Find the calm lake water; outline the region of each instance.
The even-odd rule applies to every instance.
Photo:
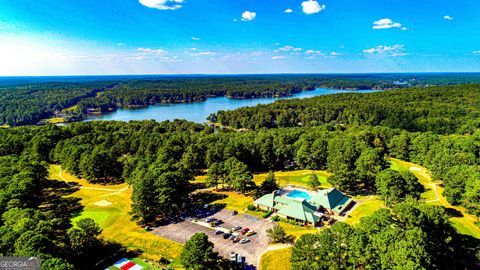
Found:
[[[355,91],[341,90],[322,88],[318,88],[312,91],[304,91],[290,97],[274,98],[240,99],[232,99],[224,97],[210,98],[203,102],[166,104],[163,103],[149,106],[145,108],[137,109],[119,109],[115,112],[103,114],[99,116],[89,116],[83,121],[104,120],[126,121],[135,120],[148,120],[153,119],[160,122],[161,121],[179,119],[185,119],[189,121],[200,123],[207,122],[206,118],[212,113],[222,110],[231,110],[243,107],[272,103],[277,100],[296,98],[306,98],[323,95],[341,93],[362,93],[377,92],[380,90],[361,90]]]

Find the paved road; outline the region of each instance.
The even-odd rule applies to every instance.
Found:
[[[266,230],[274,226],[274,223],[263,219],[244,214],[232,216],[230,211],[222,210],[212,215],[210,215],[225,222],[219,226],[225,229],[229,229],[237,225],[243,228],[247,227],[252,230],[258,233],[248,237],[251,241],[245,244],[233,243],[229,240],[223,239],[223,235],[214,235],[215,229],[206,227],[192,222],[186,221],[153,228],[152,232],[160,236],[180,243],[184,243],[194,234],[198,232],[202,232],[208,235],[210,241],[214,243],[215,249],[221,255],[228,259],[231,251],[234,251],[246,257],[246,261],[250,266],[257,267],[261,255],[267,248],[269,244],[269,240],[266,234]]]

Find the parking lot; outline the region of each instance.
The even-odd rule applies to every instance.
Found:
[[[205,217],[213,217],[224,222],[218,226],[228,230],[236,226],[240,226],[243,228],[248,228],[257,232],[253,235],[249,236],[242,236],[250,239],[250,242],[242,244],[238,242],[234,243],[230,240],[224,239],[223,234],[215,235],[215,228],[210,228],[197,224],[193,221],[183,221],[153,228],[152,232],[160,236],[180,243],[185,243],[194,233],[202,232],[208,235],[210,241],[214,243],[215,249],[221,255],[228,259],[231,251],[233,251],[246,257],[246,263],[251,266],[258,267],[259,257],[263,251],[265,251],[269,243],[269,239],[266,234],[266,230],[274,226],[274,223],[259,218],[244,214],[232,215],[231,211],[225,210],[221,210],[215,213],[209,213],[201,212],[197,217],[199,221],[205,221]]]

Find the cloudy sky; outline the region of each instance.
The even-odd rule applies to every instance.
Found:
[[[141,74],[260,73],[310,73],[480,71],[480,1],[476,0],[409,0],[389,1],[367,0],[135,0],[84,0],[80,1],[20,0],[0,0],[0,76],[23,75]]]

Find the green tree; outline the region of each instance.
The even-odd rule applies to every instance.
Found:
[[[289,239],[289,238],[282,227],[275,225],[274,227],[266,230],[267,235],[272,243],[284,243],[290,240]]]
[[[260,187],[260,190],[262,194],[270,193],[279,189],[275,175],[271,170],[267,175],[265,179],[262,183]]]
[[[186,242],[183,248],[180,256],[180,260],[183,265],[186,269],[205,270],[215,269],[219,269],[219,263],[220,259],[218,253],[213,250],[214,244],[208,240],[208,236],[203,233],[196,233]]]
[[[319,179],[317,175],[318,174],[312,173],[309,177],[309,181],[310,185],[313,189],[317,189],[319,188],[321,184],[320,185]]]

